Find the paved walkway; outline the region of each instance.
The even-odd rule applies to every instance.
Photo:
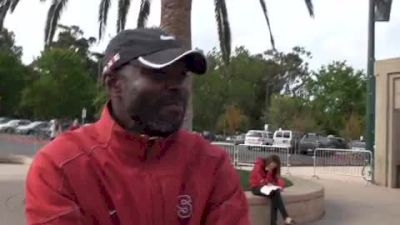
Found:
[[[25,175],[27,170],[29,166],[25,165],[14,165],[0,164],[0,225],[26,225],[23,210],[24,186]]]
[[[328,180],[325,176],[318,180],[312,179],[325,187],[325,191],[326,205],[325,203],[326,214],[323,219],[315,223],[306,225],[399,225],[400,217],[400,189],[390,189],[365,184],[365,182],[353,180],[339,181],[339,177],[332,177]],[[28,165],[12,165],[0,164],[0,225],[21,225],[25,224],[23,213],[23,204],[24,180]],[[290,173],[306,178],[311,179],[309,175],[302,174],[302,171],[292,169]]]
[[[325,206],[326,214],[322,220],[309,225],[400,225],[400,189],[390,189],[369,185],[365,185],[357,183],[342,182],[333,180],[322,180],[316,180],[325,187]]]

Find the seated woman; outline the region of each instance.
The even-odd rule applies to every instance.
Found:
[[[277,214],[279,210],[284,220],[284,225],[289,225],[294,224],[294,221],[289,217],[283,201],[281,195],[281,191],[284,187],[284,180],[280,177],[281,166],[281,162],[279,156],[275,155],[271,155],[266,158],[258,158],[250,176],[250,185],[252,189],[252,193],[255,195],[264,196],[270,198],[271,202],[271,225],[277,225]],[[272,189],[275,189],[270,192],[268,192]]]

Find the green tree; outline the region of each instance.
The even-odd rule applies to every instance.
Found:
[[[218,118],[223,114],[226,107],[233,104],[237,106],[248,119],[248,126],[253,129],[261,129],[264,123],[269,122],[268,111],[271,96],[281,92],[295,95],[301,87],[308,76],[308,68],[306,60],[310,53],[306,52],[303,48],[297,47],[288,53],[284,53],[276,51],[264,54],[253,55],[243,47],[237,47],[231,59],[231,63],[227,65],[223,62],[222,53],[214,49],[209,55],[209,70],[206,76],[198,78],[194,77],[193,90],[193,100],[195,113],[194,122],[196,130],[214,130]],[[293,89],[288,88],[290,85]]]
[[[343,129],[340,132],[341,136],[342,136],[348,139],[353,140],[359,139],[363,134],[365,124],[364,121],[364,116],[362,116],[358,114],[353,112],[348,118],[345,118],[344,125]]]
[[[40,75],[38,80],[35,81],[23,91],[23,97],[21,103],[22,108],[26,110],[30,110],[34,117],[40,119],[63,118],[79,118],[82,108],[87,107],[90,113],[93,109],[91,107],[95,91],[95,84],[88,74],[86,62],[80,55],[70,49],[58,48],[49,48],[42,52],[41,56],[32,64]]]
[[[315,117],[318,122],[327,133],[338,134],[344,128],[344,124],[350,117],[354,113],[358,115],[364,115],[365,113],[366,76],[362,71],[358,71],[354,69],[345,62],[334,62],[326,66],[323,66],[308,79],[305,86],[306,93],[306,98],[311,100],[310,103],[312,105]]]
[[[22,47],[18,46],[15,45],[15,37],[14,33],[7,30],[8,29],[3,29],[1,30],[0,31],[0,52],[6,52],[10,53],[18,58],[20,58],[22,55]]]
[[[308,61],[311,57],[311,53],[303,48],[297,46],[287,53],[269,50],[264,53],[264,58],[266,58],[269,65],[266,72],[263,85],[264,85],[265,105],[264,109],[270,108],[271,104],[271,99],[274,94],[279,93],[292,96],[303,96],[304,94],[303,87],[309,75]],[[265,110],[263,114],[265,123],[270,122],[269,110]]]
[[[96,38],[92,37],[85,38],[84,33],[79,26],[74,25],[70,26],[67,26],[59,24],[58,27],[59,32],[58,35],[57,40],[52,42],[47,48],[59,48],[68,49],[78,54],[85,62],[91,78],[95,81],[98,79],[99,69],[100,64],[102,56],[102,54],[90,51],[90,47],[96,42]]]
[[[312,110],[308,102],[303,98],[285,95],[274,94],[271,100],[271,106],[269,107],[270,121],[272,127],[276,129],[280,128],[285,129],[293,129],[293,130],[305,133],[310,132],[319,132],[320,130],[316,120],[313,116]]]
[[[193,99],[195,115],[194,120],[195,130],[215,130],[219,119],[224,113],[226,108],[231,105],[237,106],[245,116],[249,118],[249,126],[260,126],[260,119],[262,115],[262,111],[259,105],[264,103],[264,95],[259,95],[258,90],[263,89],[262,85],[262,81],[264,74],[265,61],[259,56],[252,56],[245,48],[241,47],[236,49],[234,56],[230,58],[231,63],[228,65],[223,64],[222,54],[214,50],[209,55],[210,69],[205,77],[194,77],[193,90]]]
[[[4,28],[0,33],[0,115],[9,116],[16,116],[21,114],[18,107],[21,96],[21,92],[29,80],[30,70],[22,64],[20,57],[22,54],[22,48],[15,45],[14,36],[13,32],[9,32]]]
[[[191,48],[191,20],[192,0],[161,0],[161,26],[168,32],[175,35],[178,39],[182,40],[186,48]],[[229,62],[231,50],[231,35],[227,9],[225,0],[214,0],[215,10],[215,14],[217,25],[221,52],[225,63]],[[45,28],[45,41],[46,45],[51,43],[55,34],[58,22],[64,9],[69,1],[67,0],[52,0],[48,13]],[[112,0],[100,0],[98,20],[99,22],[99,39],[103,36],[104,31],[108,21],[108,15]],[[132,0],[118,0],[117,32],[125,29],[127,17],[131,4]],[[150,0],[140,0],[139,14],[137,22],[138,27],[145,26],[147,18],[150,12]],[[0,30],[7,12],[12,12],[20,0],[3,0],[3,4],[0,9]],[[265,0],[259,0],[262,11],[266,19],[269,31],[271,31],[270,23]],[[192,108],[191,101],[188,108],[186,124],[184,126],[190,130],[192,127]],[[311,0],[305,0],[306,5],[311,16],[313,16],[313,6]],[[270,33],[270,39],[274,49],[274,43],[272,33]],[[191,81],[189,85],[191,88]],[[44,2],[45,0],[40,0]]]
[[[217,127],[217,131],[221,132],[225,134],[234,134],[239,131],[243,131],[247,130],[248,120],[248,119],[241,111],[237,106],[233,105],[230,105],[226,107],[224,114],[222,114],[218,120]]]

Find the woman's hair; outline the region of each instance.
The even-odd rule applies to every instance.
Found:
[[[273,162],[276,163],[277,167],[273,170],[275,176],[280,176],[281,174],[281,161],[279,156],[277,155],[271,155],[263,159],[264,161],[264,165],[266,166]]]

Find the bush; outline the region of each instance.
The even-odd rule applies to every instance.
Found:
[[[249,185],[249,179],[250,171],[241,170],[237,170],[238,173],[240,177],[240,182],[241,186],[244,191],[250,191],[251,189]],[[283,178],[285,181],[285,188],[292,186],[293,186],[293,184],[288,178],[284,177]]]

